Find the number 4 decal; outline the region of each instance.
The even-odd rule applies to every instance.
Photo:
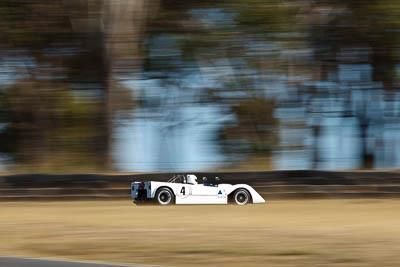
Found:
[[[190,187],[183,185],[185,186],[183,186],[179,188],[177,188],[177,190],[176,195],[180,197],[178,198],[184,199],[190,196]]]

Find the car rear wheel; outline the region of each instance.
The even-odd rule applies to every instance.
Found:
[[[166,188],[162,188],[158,190],[156,194],[156,198],[157,202],[161,205],[168,205],[172,204],[174,199],[174,195],[172,191],[170,189]]]
[[[246,205],[248,204],[250,199],[250,195],[248,191],[244,189],[237,189],[239,190],[235,191],[233,199],[234,199],[235,204],[240,205]]]

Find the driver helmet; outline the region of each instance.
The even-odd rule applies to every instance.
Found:
[[[198,184],[197,179],[198,178],[194,175],[192,174],[188,174],[190,175],[187,175],[187,183],[190,184],[196,185]]]

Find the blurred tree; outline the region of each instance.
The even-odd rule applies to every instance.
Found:
[[[219,138],[223,141],[227,143],[224,147],[228,153],[236,153],[240,155],[250,154],[254,153],[264,155],[270,153],[272,149],[277,143],[277,131],[278,121],[274,116],[274,101],[262,98],[255,98],[249,99],[240,100],[236,105],[231,107],[236,119],[231,125],[227,125],[221,129],[220,136]]]
[[[133,107],[133,100],[129,90],[121,85],[120,61],[124,61],[125,79],[131,79],[139,64],[133,60],[138,59],[137,52],[139,33],[146,18],[143,8],[144,2],[139,0],[127,3],[114,1],[82,1],[74,0],[68,1],[0,0],[0,21],[3,67],[10,70],[9,76],[16,78],[2,87],[1,120],[4,126],[0,136],[0,149],[19,166],[29,171],[83,171],[104,170],[112,168],[111,151],[112,128],[116,117]]]
[[[320,67],[319,82],[333,82],[337,84],[327,95],[331,101],[341,100],[343,108],[341,114],[344,118],[355,117],[358,121],[361,145],[361,168],[374,168],[374,162],[376,147],[367,145],[373,139],[375,143],[379,143],[377,133],[373,133],[372,128],[379,124],[381,129],[387,118],[376,105],[384,105],[388,108],[395,108],[395,106],[377,102],[373,97],[378,90],[383,90],[386,100],[390,100],[393,91],[398,89],[396,66],[399,62],[398,50],[400,38],[398,31],[400,27],[400,5],[395,1],[367,1],[353,0],[351,1],[330,1],[316,2],[309,6],[307,23],[310,27],[309,40],[314,50],[314,60]],[[358,73],[362,78],[351,78]]]
[[[247,48],[239,54],[249,57],[246,53],[258,36],[260,51],[266,52],[267,47],[276,47],[274,53],[280,56],[271,59],[270,67],[265,68],[285,75],[287,80],[285,87],[296,92],[279,101],[281,106],[299,108],[299,103],[307,112],[313,140],[314,160],[313,167],[318,168],[321,161],[320,144],[322,123],[326,117],[357,118],[361,145],[360,168],[373,168],[376,148],[370,143],[374,143],[382,147],[382,133],[377,133],[376,127],[382,129],[385,122],[393,122],[394,117],[388,118],[378,107],[383,105],[386,114],[397,114],[396,106],[391,99],[397,87],[398,73],[396,69],[399,62],[399,19],[400,5],[395,1],[362,1],[358,0],[344,1],[283,1],[277,0],[263,1],[255,0],[251,1],[236,1],[240,6],[237,19],[238,23],[245,27],[245,35],[253,32],[253,41],[245,39]],[[384,100],[379,103],[379,89],[384,96]]]
[[[220,106],[224,113],[214,121],[208,123],[214,123],[224,116],[234,118],[221,124],[221,128],[217,136],[217,140],[226,156],[229,156],[228,162],[236,162],[240,160],[246,160],[243,153],[245,149],[249,158],[256,154],[265,158],[271,153],[273,146],[277,144],[277,120],[273,118],[275,105],[274,100],[268,100],[266,95],[259,90],[260,82],[265,80],[267,62],[272,56],[265,56],[263,62],[259,56],[245,56],[249,46],[253,40],[255,33],[249,33],[234,20],[238,10],[245,6],[242,2],[210,1],[187,1],[183,4],[179,1],[161,1],[160,10],[146,29],[145,79],[157,80],[165,87],[177,87],[179,94],[171,94],[171,89],[162,91],[159,101],[152,101],[151,105],[161,105],[163,110],[168,110],[169,103],[174,103],[171,107],[177,115],[180,108],[184,110],[184,103],[192,102]],[[184,85],[189,80],[200,76],[204,88],[197,89],[190,100],[183,97],[190,89]],[[270,168],[269,162],[262,162],[262,168]],[[179,127],[187,121],[174,122]],[[175,119],[182,120],[185,116],[174,116]],[[151,104],[146,100],[145,105]],[[190,123],[197,123],[191,119]]]
[[[60,171],[70,171],[72,167],[79,171],[86,170],[98,170],[105,160],[101,157],[104,147],[104,134],[98,130],[103,126],[104,110],[101,103],[89,100],[83,101],[77,101],[71,93],[70,89],[65,87],[65,83],[48,82],[32,80],[21,80],[6,88],[2,93],[0,109],[1,113],[1,121],[7,125],[1,134],[2,142],[2,152],[10,153],[14,159],[24,171],[55,171],[55,167]],[[100,155],[95,158],[95,154]]]

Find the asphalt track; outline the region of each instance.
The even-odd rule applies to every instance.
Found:
[[[44,259],[30,258],[8,257],[0,256],[0,267],[145,267],[142,265],[125,265],[117,264],[97,263],[81,261],[72,261],[54,260]]]

